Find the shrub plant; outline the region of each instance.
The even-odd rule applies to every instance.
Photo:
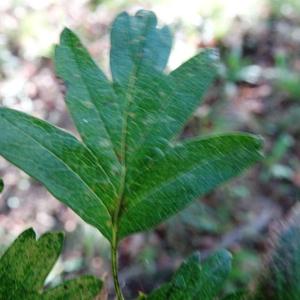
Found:
[[[169,57],[172,41],[170,30],[166,27],[159,28],[154,13],[140,10],[134,17],[122,12],[115,20],[111,29],[111,43],[110,58],[111,80],[100,70],[78,38],[71,30],[66,29],[62,32],[59,45],[55,47],[55,66],[57,74],[65,83],[67,88],[66,103],[81,139],[47,122],[8,108],[0,107],[0,155],[43,184],[51,194],[68,206],[86,222],[96,228],[107,238],[111,246],[111,263],[116,295],[119,300],[124,299],[118,280],[118,244],[126,237],[137,232],[148,230],[184,208],[193,201],[244,170],[260,159],[261,140],[253,135],[242,133],[232,133],[193,138],[185,140],[180,139],[180,133],[193,112],[200,104],[204,94],[215,78],[218,68],[218,55],[215,49],[205,49],[171,72],[164,72]],[[2,268],[10,271],[0,273],[1,283],[0,293],[7,299],[19,299],[20,291],[29,299],[33,292],[43,299],[50,293],[52,299],[71,299],[66,288],[66,296],[60,295],[65,286],[69,287],[73,299],[94,299],[96,290],[101,288],[101,283],[92,277],[76,279],[44,293],[42,287],[46,274],[51,268],[61,248],[62,238],[60,234],[46,234],[37,241],[31,229],[21,235],[1,259]],[[140,299],[214,299],[221,287],[230,269],[231,256],[226,250],[220,250],[201,265],[196,254],[187,259],[169,282],[148,296],[140,294]],[[88,293],[76,293],[81,288]],[[226,299],[237,299],[237,294]],[[16,297],[8,297],[10,291]]]

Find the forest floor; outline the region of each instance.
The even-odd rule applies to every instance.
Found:
[[[280,11],[270,10],[254,24],[250,24],[242,18],[235,18],[225,34],[221,37],[213,36],[205,40],[202,34],[203,27],[196,25],[189,41],[190,53],[204,47],[216,47],[220,49],[222,64],[218,78],[182,134],[182,138],[205,134],[240,130],[260,135],[264,140],[265,159],[237,179],[231,181],[193,204],[181,213],[149,232],[132,236],[125,240],[120,246],[120,280],[127,283],[124,287],[125,294],[130,298],[140,290],[147,292],[170,277],[172,270],[191,252],[199,250],[203,257],[222,247],[229,249],[234,254],[233,269],[224,292],[255,284],[254,278],[259,274],[271,246],[271,238],[282,222],[286,222],[294,210],[299,210],[300,169],[300,16],[294,15],[293,10]],[[6,32],[0,32],[0,94],[1,104],[27,112],[69,130],[75,132],[63,100],[64,85],[55,77],[51,55],[52,48],[48,46],[49,41],[57,42],[59,31],[50,26],[60,20],[60,8],[49,0],[49,7],[35,9],[29,5],[19,6],[9,5],[1,7],[0,27],[5,28]],[[55,283],[61,279],[87,272],[107,278],[109,270],[109,257],[108,244],[100,234],[84,223],[69,209],[49,195],[41,185],[1,159],[0,164],[0,176],[4,179],[5,189],[0,199],[0,253],[24,229],[31,226],[39,233],[51,230],[62,230],[66,232],[66,241],[62,257],[48,280]],[[66,1],[69,23],[83,39],[91,52],[107,68],[108,64],[107,57],[109,49],[108,35],[110,22],[122,6],[97,6],[96,1],[86,1],[82,8],[78,3],[72,9]],[[177,45],[177,55],[171,59],[175,64],[182,59],[180,47],[185,41],[186,26],[178,22],[173,24],[173,30],[177,32],[175,38],[181,40]],[[44,25],[45,16],[52,21]],[[39,23],[43,27],[43,31],[38,28]],[[18,21],[22,19],[22,27]]]

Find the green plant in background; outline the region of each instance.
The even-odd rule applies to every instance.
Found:
[[[231,269],[231,256],[227,251],[223,250],[210,257],[201,267],[199,263],[199,257],[195,254],[186,260],[173,276],[170,282],[161,286],[160,288],[156,290],[144,299],[153,300],[167,299],[174,300],[179,300],[184,299],[189,300],[198,299],[202,299],[206,300],[213,299],[217,296],[223,285]]]
[[[67,29],[63,31],[60,42],[55,51],[55,62],[57,74],[65,81],[67,88],[66,103],[82,140],[79,140],[69,133],[46,122],[23,113],[7,108],[0,108],[0,154],[5,158],[39,181],[58,199],[70,207],[85,221],[99,230],[110,241],[113,278],[118,299],[124,299],[119,284],[117,267],[118,263],[117,248],[122,239],[136,232],[148,230],[184,208],[193,200],[208,192],[225,181],[237,175],[261,158],[261,140],[251,135],[240,133],[233,133],[179,141],[178,136],[193,112],[201,102],[201,98],[213,81],[217,72],[218,58],[215,50],[207,48],[168,74],[163,72],[169,57],[172,41],[168,27],[158,28],[155,14],[147,11],[139,11],[134,17],[122,12],[112,24],[110,62],[112,77],[112,83],[97,66],[74,33]],[[150,295],[149,299],[178,299],[193,299],[212,299],[229,271],[230,257],[227,252],[221,252],[211,258],[202,269],[192,256],[174,276],[172,280]],[[212,275],[217,267],[218,275]]]
[[[291,221],[284,225],[273,242],[273,248],[270,254],[269,260],[263,273],[258,280],[257,288],[254,294],[249,300],[263,300],[267,299],[274,300],[293,300],[300,299],[300,230],[299,219],[300,215],[298,210],[292,218]]]
[[[290,59],[288,59],[288,55],[286,54],[277,54],[275,57],[275,66],[276,66],[274,71],[275,75],[274,77],[275,85],[279,90],[286,93],[288,97],[292,100],[298,101],[300,98],[300,76],[297,71],[292,70]]]
[[[31,228],[22,233],[3,255],[0,260],[0,298],[8,300],[22,299],[39,300],[58,300],[62,299],[67,300],[94,299],[102,288],[102,282],[98,279],[92,276],[82,276],[72,280],[67,281],[54,288],[43,290],[44,282],[49,272],[54,265],[62,249],[63,237],[63,233],[46,233],[37,240],[34,232]]]
[[[237,82],[235,81],[245,80],[244,76],[246,72],[245,71],[251,64],[251,63],[247,58],[243,58],[242,55],[242,51],[239,47],[231,49],[228,53],[225,53],[224,62],[225,60],[226,70],[226,79],[231,82]]]

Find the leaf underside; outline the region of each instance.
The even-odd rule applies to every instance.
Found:
[[[93,276],[81,276],[75,279],[66,281],[54,288],[44,290],[44,281],[54,265],[62,249],[63,237],[63,233],[46,233],[37,240],[34,232],[31,228],[21,234],[8,249],[0,259],[0,299],[13,300],[17,300],[21,299],[28,300],[42,300],[90,300],[94,299],[100,291],[102,286],[102,282]]]
[[[112,83],[98,67],[74,33],[67,29],[62,32],[60,42],[55,51],[56,72],[65,82],[67,87],[66,102],[73,120],[81,137],[81,142],[70,134],[46,122],[7,108],[0,108],[0,154],[8,160],[42,183],[58,199],[70,207],[84,220],[97,228],[111,241],[114,230],[119,240],[132,233],[151,228],[185,207],[193,200],[211,190],[223,182],[237,175],[260,158],[261,141],[250,135],[239,133],[191,139],[181,143],[176,138],[191,115],[201,102],[204,94],[213,81],[217,72],[218,60],[216,51],[212,49],[203,50],[169,74],[164,73],[172,43],[171,35],[168,27],[158,28],[155,14],[147,11],[139,11],[134,17],[122,12],[112,24],[110,62],[112,77]]]
[[[224,250],[221,250],[210,257],[200,266],[199,259],[196,254],[193,255],[186,260],[174,274],[170,282],[166,283],[156,290],[145,299],[150,300],[183,300],[181,299],[190,300],[213,300],[219,293],[231,269],[231,257],[230,253]]]

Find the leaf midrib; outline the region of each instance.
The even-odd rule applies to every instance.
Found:
[[[125,105],[123,117],[123,121],[121,138],[121,142],[120,161],[122,168],[122,172],[120,182],[120,190],[116,208],[113,218],[113,234],[115,241],[114,241],[117,245],[118,241],[119,224],[121,217],[121,213],[122,213],[121,209],[124,201],[124,196],[126,183],[127,167],[127,153],[126,149],[128,132],[128,126],[129,108],[132,101],[132,96],[134,92],[134,87],[136,83],[137,79],[137,75],[139,71],[142,62],[142,58],[137,65],[134,63],[132,72],[130,76],[129,75],[129,80],[125,97],[126,102]],[[145,25],[144,31],[147,32],[151,24],[151,20]],[[146,39],[144,39],[141,47],[144,53],[144,47],[146,43]],[[127,33],[127,38],[129,35]]]
[[[120,189],[116,207],[113,217],[113,233],[116,244],[118,241],[118,236],[120,216],[122,212],[121,211],[124,199],[125,187],[126,183],[127,167],[126,163],[127,151],[126,151],[128,127],[129,107],[132,100],[132,89],[136,81],[136,75],[138,71],[135,67],[129,81],[127,92],[125,96],[126,101],[125,105],[123,121],[121,139],[122,137],[121,144],[120,161],[122,168],[120,183]]]

